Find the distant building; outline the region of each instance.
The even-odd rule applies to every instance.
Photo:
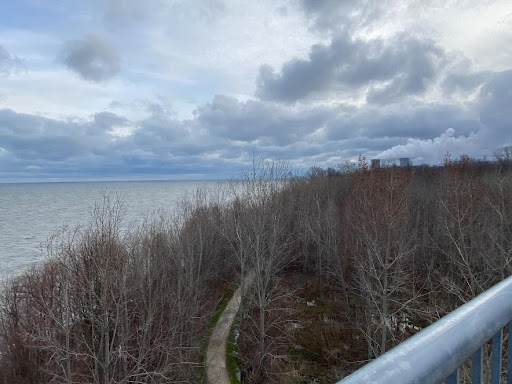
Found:
[[[371,169],[375,169],[380,168],[380,159],[371,159]]]
[[[411,165],[410,159],[408,158],[401,158],[400,157],[399,162],[400,167],[407,167]]]

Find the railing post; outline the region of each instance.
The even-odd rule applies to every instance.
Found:
[[[507,360],[507,384],[512,384],[512,322],[511,320],[508,324],[508,341]]]
[[[502,342],[503,328],[497,332],[493,338],[492,343],[491,368],[491,384],[500,384],[501,371],[502,363]]]
[[[458,367],[447,379],[447,384],[459,384],[459,380]]]
[[[483,356],[483,347],[481,347],[473,354],[472,361],[472,384],[483,384],[482,379]]]

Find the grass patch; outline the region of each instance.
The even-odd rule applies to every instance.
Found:
[[[247,309],[250,301],[248,297],[248,293],[246,293],[246,297],[242,299],[243,303],[234,319],[231,327],[227,344],[226,365],[231,384],[243,384],[238,380],[237,373],[241,371],[240,367],[240,363],[239,352],[236,337],[236,333],[239,328],[242,321],[243,313],[242,311]]]
[[[240,362],[238,355],[238,348],[236,340],[236,332],[239,326],[241,318],[239,313],[235,318],[231,327],[229,337],[227,344],[226,365],[231,384],[242,384],[238,379],[237,374],[240,370],[239,366]]]
[[[209,324],[210,333],[218,321],[221,315],[226,308],[229,302],[233,295],[235,290],[231,289],[230,289],[223,297],[220,301],[214,314],[211,318]]]

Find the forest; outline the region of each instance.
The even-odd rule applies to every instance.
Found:
[[[512,149],[504,148],[496,152],[496,160],[482,161],[463,156],[455,160],[446,155],[442,165],[397,167],[392,165],[371,169],[363,156],[357,164],[346,163],[326,170],[317,167],[298,177],[287,163],[254,158],[252,169],[240,179],[187,197],[174,212],[148,214],[140,226],[123,223],[123,201],[107,192],[92,210],[89,225],[63,229],[47,242],[45,262],[5,282],[0,294],[0,384],[60,383],[205,383],[204,348],[219,308],[250,272],[255,275],[251,286],[241,286],[243,300],[230,340],[228,363],[235,383],[333,383],[381,354],[510,275],[512,271]]]

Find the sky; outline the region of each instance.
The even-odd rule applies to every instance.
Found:
[[[447,152],[454,158],[464,154],[478,158],[491,157],[496,149],[512,143],[512,2],[508,0],[294,0],[1,0],[0,5],[0,182],[35,181],[165,179],[207,179],[236,177],[248,166],[254,153],[268,159],[289,161],[293,168],[307,170],[310,166],[330,167],[358,157],[389,159],[409,156],[414,163],[439,164]]]

